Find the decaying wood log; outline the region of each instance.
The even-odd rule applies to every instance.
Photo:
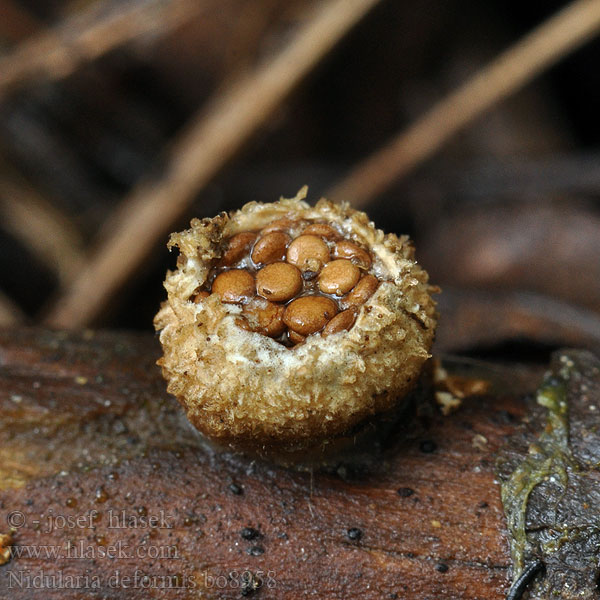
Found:
[[[518,291],[470,289],[445,286],[438,300],[438,309],[443,316],[436,334],[436,351],[440,353],[459,353],[469,350],[496,347],[503,343],[526,340],[531,343],[556,348],[565,347],[582,347],[600,353],[600,317],[596,312],[541,294]]]
[[[528,597],[532,600],[559,598],[563,600],[591,600],[600,598],[598,563],[600,542],[600,418],[598,414],[600,395],[600,360],[590,353],[576,350],[568,350],[553,354],[550,369],[537,393],[539,408],[544,407],[544,415],[532,414],[531,422],[537,424],[534,431],[513,436],[497,461],[499,477],[502,481],[502,498],[509,526],[514,567],[517,573],[529,565],[544,566],[544,576],[531,583]],[[539,423],[546,423],[541,432]]]
[[[419,246],[419,259],[427,268],[432,280],[442,286],[446,285],[486,288],[502,292],[506,290],[529,290],[600,312],[600,294],[596,283],[600,278],[600,262],[596,258],[600,252],[600,219],[595,211],[577,205],[559,204],[555,205],[513,204],[489,206],[468,213],[464,208],[447,217],[429,231]]]
[[[28,329],[0,330],[0,531],[11,554],[0,570],[0,599],[41,598],[238,598],[242,596],[283,599],[320,598],[502,599],[507,593],[512,575],[506,522],[495,475],[496,455],[530,413],[541,374],[539,368],[509,367],[450,359],[443,363],[449,376],[489,380],[489,393],[465,398],[457,411],[445,417],[435,409],[421,412],[412,423],[399,425],[368,463],[341,466],[335,473],[298,472],[211,451],[186,422],[176,401],[167,395],[157,366],[158,343],[149,336],[89,332],[67,334]]]

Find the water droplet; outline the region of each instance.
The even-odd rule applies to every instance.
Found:
[[[96,490],[95,495],[95,502],[99,503],[103,503],[107,501],[109,498],[109,496],[103,486],[99,486]]]

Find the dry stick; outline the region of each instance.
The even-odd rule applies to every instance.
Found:
[[[4,156],[0,155],[0,219],[6,229],[27,246],[34,255],[51,270],[57,272],[59,280],[63,285],[72,280],[83,264],[83,240],[76,227],[60,210],[56,208],[20,175],[13,166],[9,165]],[[7,21],[0,23],[0,30],[11,35],[12,41],[18,41],[41,30],[44,25],[10,0],[3,0],[2,5]],[[18,309],[5,299],[3,311],[0,307],[0,323],[10,323],[22,320],[22,315],[17,314]]]
[[[0,39],[14,43],[20,42],[24,38],[37,32],[39,26],[38,22],[27,9],[18,4],[18,0],[0,0],[0,8],[2,15],[0,22]]]
[[[17,305],[2,292],[0,290],[0,327],[11,326],[24,321],[25,317]]]
[[[0,98],[20,85],[34,78],[58,79],[68,76],[83,63],[93,60],[112,49],[134,38],[158,31],[163,33],[176,27],[198,10],[199,0],[131,0],[127,2],[95,2],[87,9],[66,19],[55,29],[38,34],[19,45],[15,50],[0,59]]]
[[[76,228],[64,214],[43,198],[30,186],[20,181],[8,177],[4,171],[0,170],[0,217],[4,227],[23,243],[43,263],[51,270],[56,271],[61,284],[66,284],[72,280],[83,264],[83,239]]]
[[[363,207],[383,192],[391,185],[437,151],[452,136],[502,99],[515,92],[535,76],[593,37],[600,28],[600,0],[577,0],[539,26],[524,38],[502,54],[455,91],[442,100],[421,118],[386,145],[362,162],[328,192],[327,196],[336,201],[349,201],[354,207]]]
[[[104,239],[78,277],[66,290],[46,320],[49,325],[65,327],[78,327],[90,322],[102,309],[110,298],[143,261],[159,238],[165,235],[190,204],[199,190],[210,180],[268,118],[299,82],[363,16],[379,0],[329,0],[319,6],[319,12],[307,22],[283,50],[249,76],[242,78],[211,102],[207,111],[201,111],[175,140],[167,156],[163,178],[157,181],[149,178],[137,185],[104,227]]]
[[[93,3],[91,7],[66,19],[51,32],[19,7],[4,3],[9,21],[24,24],[21,28],[11,28],[11,36],[18,38],[34,31],[38,32],[0,60],[0,95],[39,75],[52,79],[66,76],[83,62],[91,60],[119,45],[140,35],[159,32],[164,34],[197,11],[196,0],[135,0],[124,4],[102,1]],[[80,270],[83,264],[83,240],[70,221],[43,198],[0,157],[0,217],[5,226],[31,250],[40,260],[57,273],[61,284],[67,285]],[[6,324],[22,320],[22,316],[9,299],[0,301],[0,323]]]

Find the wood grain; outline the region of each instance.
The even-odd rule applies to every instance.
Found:
[[[159,345],[151,336],[89,332],[64,334],[32,329],[0,330],[0,534],[10,533],[7,521],[21,514],[24,522],[13,534],[13,558],[0,569],[0,598],[219,598],[237,598],[248,595],[259,598],[296,599],[303,596],[323,598],[501,599],[510,583],[510,559],[502,507],[494,473],[495,455],[529,409],[522,396],[539,384],[539,371],[447,360],[445,367],[450,373],[482,377],[492,382],[489,395],[464,399],[461,409],[446,418],[436,411],[399,426],[367,469],[342,467],[335,473],[302,473],[210,451],[189,427],[176,401],[166,395],[156,361]],[[149,528],[143,521],[153,517],[163,526]],[[44,548],[58,549],[59,557],[45,556]],[[124,514],[132,526],[119,529]],[[83,519],[71,528],[63,519]]]

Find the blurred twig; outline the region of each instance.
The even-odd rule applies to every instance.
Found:
[[[163,177],[158,181],[150,177],[137,186],[105,226],[103,241],[72,286],[68,287],[45,321],[55,326],[72,327],[84,325],[97,315],[108,300],[141,263],[159,238],[168,232],[175,220],[182,215],[196,194],[240,148],[245,141],[260,127],[300,81],[342,37],[379,0],[329,0],[320,6],[316,15],[306,23],[280,53],[257,68],[255,72],[239,79],[196,116],[174,142],[167,156]]]
[[[0,326],[9,326],[17,324],[24,321],[24,316],[16,304],[15,304],[0,291]]]
[[[65,20],[54,31],[47,31],[42,23],[13,3],[3,4],[12,38],[17,42],[28,35],[32,35],[11,53],[0,59],[0,95],[40,74],[50,79],[65,76],[83,61],[89,60],[134,37],[157,30],[163,32],[172,28],[192,13],[191,0],[136,0],[128,3],[96,2],[82,12]],[[0,158],[0,215],[4,227],[23,242],[44,264],[57,273],[61,285],[67,285],[83,265],[83,239],[72,222],[43,197]],[[3,311],[6,320],[15,313],[15,307],[11,307]]]
[[[70,281],[83,263],[83,241],[79,233],[69,219],[43,198],[24,180],[10,170],[0,157],[0,215],[3,225],[33,251],[40,261],[58,274],[59,280],[63,285]]]
[[[0,59],[0,97],[22,84],[35,78],[59,79],[68,76],[81,64],[92,60],[127,41],[145,34],[168,31],[177,26],[198,10],[199,0],[129,0],[125,2],[103,0],[92,3],[90,7],[60,23],[55,29],[40,33],[25,41],[10,53]]]
[[[63,285],[70,281],[83,262],[83,241],[79,233],[68,217],[64,215],[43,197],[0,156],[0,215],[3,226],[33,252],[41,262],[57,273],[59,281]],[[2,5],[3,13],[2,32],[8,34],[16,42],[39,31],[43,25],[27,11],[10,0],[3,0]],[[23,316],[17,306],[5,296],[0,294],[0,324],[13,324],[23,320]]]
[[[38,30],[39,22],[31,14],[31,13],[14,0],[2,0],[1,4],[0,35],[0,39],[10,40],[12,42],[18,42],[23,38],[33,34]]]
[[[494,201],[501,197],[533,197],[550,199],[552,195],[567,194],[584,196],[600,194],[600,153],[592,151],[563,154],[556,154],[540,157],[519,156],[515,158],[499,160],[481,160],[461,171],[443,174],[444,183],[439,185],[452,185],[448,177],[453,177],[456,196],[460,197],[462,201],[475,200],[479,203],[486,200]]]
[[[531,292],[496,290],[492,291],[479,289],[444,286],[444,293],[440,296],[438,308],[444,316],[436,333],[436,348],[438,352],[462,352],[497,346],[510,341],[527,340],[538,344],[580,347],[586,347],[596,350],[600,350],[600,317],[596,312],[553,297]]]
[[[576,0],[541,25],[498,57],[455,91],[439,102],[421,118],[386,145],[358,165],[327,194],[333,200],[346,200],[359,207],[367,204],[392,184],[437,151],[452,136],[502,99],[515,92],[538,74],[593,37],[600,28],[600,0]]]

